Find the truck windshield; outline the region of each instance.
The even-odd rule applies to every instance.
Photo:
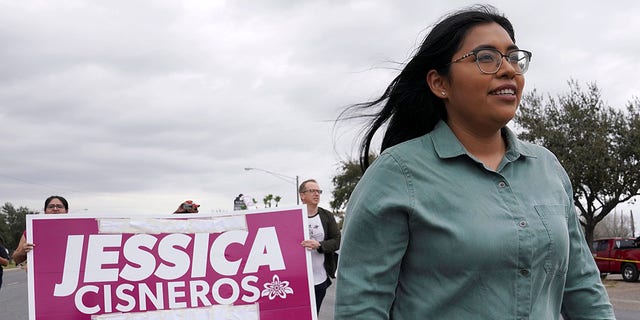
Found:
[[[635,248],[634,241],[631,239],[622,239],[620,240],[616,240],[615,243],[615,247],[619,249],[630,248]]]

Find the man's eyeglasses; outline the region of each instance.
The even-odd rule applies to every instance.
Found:
[[[316,189],[308,189],[302,192],[303,193],[308,193],[306,192],[315,193],[322,194],[323,192],[322,190]]]
[[[493,74],[497,73],[501,66],[504,57],[515,70],[515,74],[523,74],[527,71],[532,56],[531,52],[524,50],[516,50],[510,51],[506,54],[503,54],[498,50],[494,48],[483,48],[479,49],[476,49],[451,62],[450,64],[459,62],[468,57],[473,56],[475,57],[475,61],[480,71],[485,74]]]
[[[64,205],[60,204],[49,204],[47,207],[47,209],[64,209]]]

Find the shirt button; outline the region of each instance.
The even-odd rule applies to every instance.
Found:
[[[519,226],[522,228],[525,228],[527,226],[527,222],[524,220],[523,220],[519,222]]]
[[[498,184],[498,187],[502,188],[506,187],[506,183],[504,181],[500,181]]]
[[[526,269],[522,269],[521,268],[520,273],[523,276],[527,276],[529,275],[529,271]]]

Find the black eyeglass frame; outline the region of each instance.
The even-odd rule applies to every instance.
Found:
[[[481,47],[483,48],[477,48],[457,59],[450,62],[448,65],[459,62],[471,56],[475,56],[475,61],[478,68],[483,74],[494,74],[499,71],[501,66],[504,59],[502,58],[507,58],[507,61],[509,61],[509,56],[515,52],[523,52],[527,61],[526,67],[521,73],[516,70],[516,74],[520,75],[526,73],[532,57],[532,53],[526,50],[518,49],[511,50],[504,54],[497,49],[493,48]],[[492,51],[498,53],[500,56],[495,71],[491,72],[487,72],[483,70],[478,61],[477,53],[485,50]],[[517,59],[516,63],[517,65],[517,61],[521,61]]]

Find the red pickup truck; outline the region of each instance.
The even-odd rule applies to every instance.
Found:
[[[594,257],[601,274],[621,274],[624,280],[630,282],[634,282],[638,280],[640,267],[640,255],[639,239],[610,238],[606,239],[598,239],[593,242],[592,251]]]

